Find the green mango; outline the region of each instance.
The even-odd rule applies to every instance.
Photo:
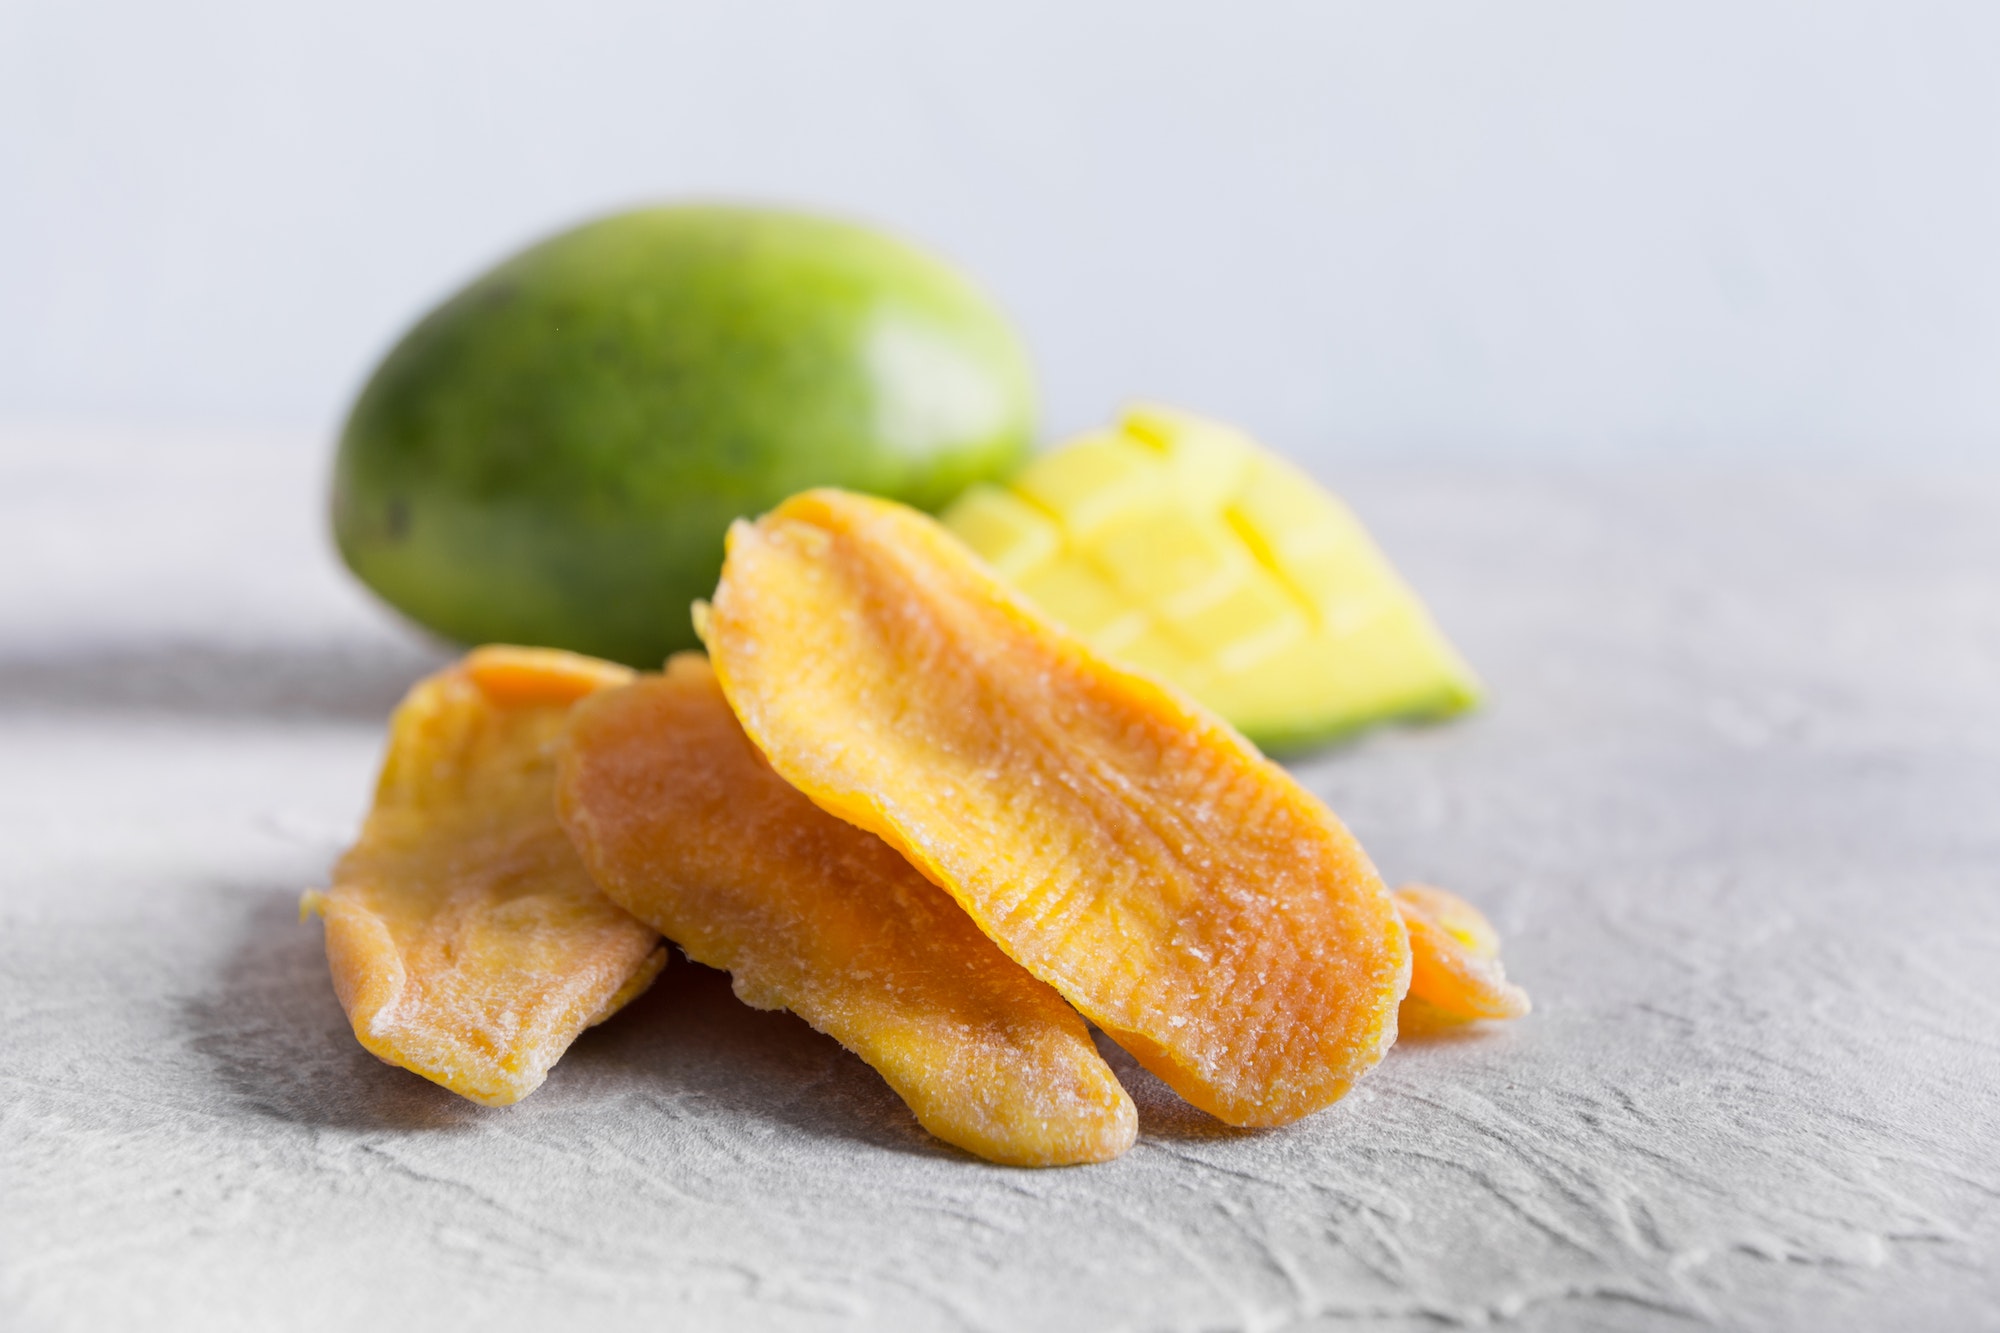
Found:
[[[812,486],[841,486],[936,511],[974,482],[1007,476],[1027,457],[1034,429],[1034,392],[1026,353],[1007,321],[978,289],[945,263],[873,229],[799,213],[708,205],[652,208],[609,217],[553,237],[498,265],[420,320],[378,365],[353,406],[340,441],[331,501],[334,534],[345,562],[381,597],[421,624],[460,643],[506,642],[560,647],[648,667],[695,643],[688,607],[715,588],[727,526]]]

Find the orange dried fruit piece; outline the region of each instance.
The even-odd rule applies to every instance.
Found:
[[[670,660],[667,671],[580,703],[560,755],[559,816],[597,882],[620,904],[673,939],[695,960],[730,971],[738,997],[758,1008],[788,1008],[878,1069],[931,1134],[997,1163],[1042,1166],[1109,1160],[1132,1145],[1138,1123],[1132,1102],[1091,1042],[1086,1026],[1056,993],[1007,958],[952,901],[882,840],[822,811],[778,776],[741,731],[705,658],[687,653]]]
[[[577,699],[632,678],[628,668],[553,650],[485,647],[414,686],[393,716],[388,753],[360,839],[335,865],[332,888],[309,903],[325,917],[327,952],[336,992],[363,1047],[483,1105],[508,1105],[533,1091],[582,1029],[604,1019],[647,987],[667,959],[656,932],[615,905],[593,884],[554,816],[554,747]]]
[[[1386,890],[1359,844],[1323,805],[1224,723],[1172,689],[1109,662],[1012,593],[940,525],[904,507],[834,490],[799,494],[757,522],[732,528],[722,582],[699,622],[730,706],[778,773],[823,808],[885,839],[953,897],[1000,948],[1055,989],[1190,1102],[1235,1125],[1283,1124],[1333,1102],[1390,1047],[1409,968],[1408,942]]]
[[[1522,988],[1507,981],[1498,957],[1500,945],[1498,934],[1484,915],[1460,896],[1430,886],[1415,884],[1399,887],[1392,896],[1409,933],[1412,961],[1411,980],[1401,1019],[1401,1027],[1414,1033],[1484,1019],[1514,1019],[1529,1013],[1532,1002]]]

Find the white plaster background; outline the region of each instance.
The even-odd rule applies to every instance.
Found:
[[[1504,4],[1330,0],[969,0],[297,0],[0,0],[0,420],[265,425],[328,434],[378,351],[419,311],[497,257],[581,215],[648,198],[719,194],[786,200],[874,218],[965,262],[1022,321],[1043,371],[1052,431],[1090,427],[1130,396],[1166,397],[1240,421],[1294,451],[1404,456],[1960,456],[2000,445],[2000,7],[1978,0],[1517,0]]]
[[[1332,473],[1490,680],[1493,706],[1459,725],[1383,733],[1300,767],[1395,878],[1433,878],[1488,906],[1538,1010],[1522,1024],[1459,1040],[1403,1044],[1349,1099],[1287,1131],[1224,1132],[1110,1052],[1141,1103],[1143,1139],[1118,1163],[1049,1173],[993,1169],[929,1141],[871,1071],[793,1018],[740,1007],[717,975],[678,962],[652,995],[583,1040],[525,1104],[478,1109],[360,1052],[330,994],[317,925],[295,917],[363,806],[389,705],[433,656],[341,578],[320,537],[318,462],[307,449],[148,436],[127,443],[9,436],[0,465],[0,1326],[27,1330],[578,1326],[590,1321],[749,1329],[1418,1329],[1498,1321],[1529,1329],[2000,1329],[2000,484],[1529,469]]]

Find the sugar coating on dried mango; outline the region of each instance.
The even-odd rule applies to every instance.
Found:
[[[1160,407],[1130,409],[1117,428],[1083,436],[1033,462],[1007,486],[975,485],[946,511],[942,521],[1001,575],[1101,653],[1156,674],[1186,690],[1272,752],[1300,748],[1387,718],[1447,715],[1477,702],[1478,682],[1346,507],[1310,478],[1228,426]]]
[[[1466,900],[1445,890],[1418,884],[1400,886],[1392,896],[1411,938],[1412,970],[1409,993],[1404,1002],[1399,1027],[1408,1032],[1428,1031],[1484,1019],[1511,1019],[1525,1016],[1532,1007],[1526,991],[1507,980],[1499,959],[1500,938],[1488,919]]]
[[[360,839],[336,864],[332,888],[312,901],[325,919],[327,951],[336,991],[364,1048],[484,1105],[508,1105],[535,1089],[582,1029],[607,1017],[648,986],[667,958],[655,931],[616,906],[595,887],[554,817],[554,746],[577,699],[632,677],[627,668],[550,650],[486,647],[415,686],[394,714],[387,758]]]
[[[876,1067],[932,1134],[998,1163],[1041,1166],[1109,1160],[1129,1148],[1136,1133],[1136,1111],[1074,1011],[1052,990],[1006,957],[951,900],[881,839],[825,813],[777,775],[743,734],[703,657],[690,653],[673,658],[666,672],[580,703],[562,752],[559,814],[594,877],[616,901],[675,940],[696,960],[730,971],[737,995],[756,1007],[790,1009]]]
[[[1228,726],[1175,691],[1106,660],[1009,589],[938,524],[907,508],[842,492],[815,490],[731,531],[723,578],[702,627],[729,704],[778,773],[828,811],[883,837],[954,898],[1004,951],[1053,987],[1189,1101],[1236,1125],[1282,1124],[1333,1102],[1389,1048],[1408,975],[1408,942],[1386,890],[1359,845],[1326,808]]]

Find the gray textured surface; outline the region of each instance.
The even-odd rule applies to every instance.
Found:
[[[1346,1102],[1289,1130],[1245,1135],[1207,1123],[1113,1053],[1142,1107],[1142,1141],[1117,1164],[1040,1174],[991,1168],[929,1142],[871,1071],[790,1017],[741,1008],[718,975],[678,963],[652,995],[580,1043],[527,1103],[481,1110],[364,1055],[343,1028],[312,925],[294,911],[360,813],[389,704],[431,658],[346,587],[317,543],[315,466],[297,453],[193,444],[122,449],[15,441],[0,470],[0,1325],[25,1328],[481,1325],[504,1330],[621,1312],[679,1328],[1272,1329],[1488,1322],[1557,1329],[2000,1327],[2000,506],[2000,483],[1626,475],[1368,475],[1337,478],[1491,680],[1494,706],[1460,726],[1381,734],[1301,768],[1395,878],[1431,878],[1490,907],[1538,1012],[1514,1029],[1402,1047]]]

